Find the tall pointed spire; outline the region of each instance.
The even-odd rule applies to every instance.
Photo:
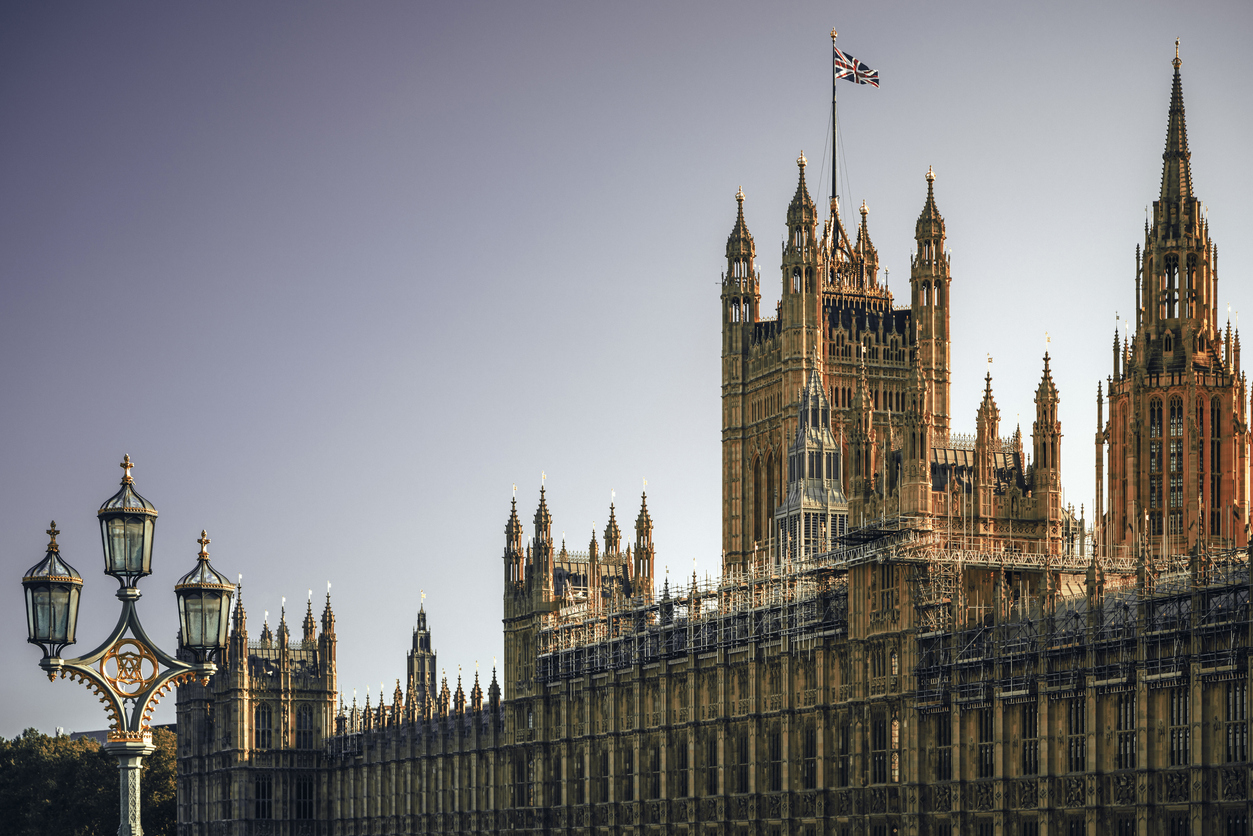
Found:
[[[812,228],[816,222],[816,207],[808,191],[805,176],[805,168],[807,164],[807,160],[802,151],[797,160],[799,171],[798,182],[795,194],[789,206],[787,215],[789,227],[805,226],[808,230]]]
[[[1191,198],[1193,194],[1190,166],[1190,153],[1188,147],[1185,116],[1180,73],[1181,62],[1178,52],[1179,43],[1176,38],[1176,54],[1172,63],[1174,70],[1166,139],[1163,157],[1163,167],[1160,200],[1172,202]]]

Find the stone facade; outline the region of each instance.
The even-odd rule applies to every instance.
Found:
[[[918,226],[909,309],[896,310],[878,280],[864,213],[856,244],[849,244],[834,210],[821,237],[801,172],[784,249],[784,295],[776,320],[760,319],[753,246],[741,208],[728,245],[724,283],[724,574],[714,582],[656,583],[652,515],[643,499],[627,546],[612,507],[603,537],[577,553],[552,540],[553,518],[542,489],[529,532],[511,506],[502,550],[504,681],[436,686],[430,627],[420,612],[404,683],[376,705],[336,702],[334,617],[328,598],[318,634],[310,605],[299,642],[285,628],[251,643],[241,603],[221,671],[206,688],[185,685],[178,694],[180,835],[184,836],[523,832],[577,834],[909,836],[1166,836],[1249,833],[1248,711],[1251,584],[1245,534],[1223,535],[1221,520],[1244,520],[1248,462],[1237,339],[1214,340],[1215,259],[1191,203],[1177,66],[1159,221],[1180,230],[1153,228],[1141,267],[1141,294],[1168,307],[1141,311],[1135,346],[1116,354],[1109,424],[1098,433],[1098,463],[1109,445],[1110,508],[1098,508],[1093,529],[1061,502],[1059,396],[1045,356],[1027,458],[1021,433],[1002,438],[989,376],[970,438],[948,430],[949,263],[931,178]],[[1170,480],[1153,489],[1145,459],[1175,455],[1156,440],[1182,439],[1184,522],[1124,529],[1121,514],[1175,508]],[[1209,412],[1178,416],[1180,431],[1144,416],[1177,397],[1191,407],[1220,397],[1219,471],[1197,464],[1208,443]],[[1157,265],[1173,253],[1177,264],[1208,258],[1198,279],[1164,286]],[[1219,515],[1218,535],[1200,533],[1212,507]],[[1211,471],[1230,487],[1207,493]]]

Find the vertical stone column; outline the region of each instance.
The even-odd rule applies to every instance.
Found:
[[[110,741],[105,744],[104,749],[118,759],[120,795],[120,820],[118,836],[142,836],[140,781],[143,758],[155,751],[155,746],[149,742],[131,741]]]

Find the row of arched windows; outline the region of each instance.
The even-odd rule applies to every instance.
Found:
[[[282,742],[275,734],[279,730],[275,722],[274,711],[271,704],[263,702],[254,706],[253,744],[255,749],[265,749],[276,748],[276,744],[281,746]],[[313,749],[315,744],[314,731],[314,714],[313,707],[309,705],[301,705],[296,708],[295,727],[295,749]]]

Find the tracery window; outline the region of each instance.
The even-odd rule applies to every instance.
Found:
[[[254,818],[261,820],[268,820],[273,818],[273,777],[271,772],[263,771],[256,774],[254,782]]]
[[[1213,397],[1210,404],[1210,536],[1221,536],[1222,532],[1221,447],[1222,429],[1221,417],[1222,413],[1220,397]]]
[[[302,705],[296,711],[296,749],[312,749],[314,745],[313,716],[313,708],[308,705]]]
[[[1162,404],[1160,400],[1154,399],[1149,402],[1149,518],[1150,535],[1160,536],[1162,532],[1162,508],[1165,504],[1163,492],[1162,432],[1163,428],[1162,415]]]
[[[1183,437],[1183,405],[1180,397],[1172,397],[1169,406],[1170,430],[1169,453],[1169,533],[1174,535],[1183,534]]]
[[[994,762],[993,716],[991,709],[983,708],[975,712],[978,745],[977,752],[977,777],[982,778],[993,778]]]
[[[1226,761],[1230,763],[1244,762],[1248,760],[1247,690],[1247,682],[1235,681],[1228,683],[1226,689]]]
[[[1086,708],[1085,699],[1081,697],[1066,700],[1067,738],[1067,771],[1072,772],[1086,771]]]
[[[1186,687],[1171,689],[1167,695],[1170,723],[1170,765],[1175,766],[1190,765],[1189,693]]]
[[[268,703],[259,703],[254,710],[254,748],[261,749],[272,748],[272,709]]]
[[[1021,760],[1021,774],[1026,776],[1037,775],[1039,771],[1038,704],[1034,701],[1023,704],[1021,708],[1021,735],[1022,739]]]
[[[1118,694],[1117,699],[1117,738],[1116,769],[1136,769],[1136,749],[1135,726],[1136,701],[1134,692]]]
[[[932,714],[931,721],[934,727],[935,769],[934,779],[938,781],[952,780],[952,739],[951,712]]]
[[[801,740],[802,755],[801,762],[801,788],[805,790],[815,789],[817,785],[817,735],[815,729],[812,725],[807,725],[802,729]]]

